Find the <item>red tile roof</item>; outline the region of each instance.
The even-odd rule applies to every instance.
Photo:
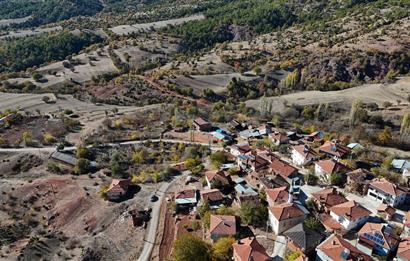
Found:
[[[267,189],[265,190],[266,194],[267,197],[273,202],[278,204],[287,203],[289,199],[289,194],[287,190],[287,187],[279,187],[281,188]]]
[[[347,202],[348,200],[335,189],[337,188],[330,188],[314,193],[312,193],[312,196],[316,199],[322,204],[323,204],[327,207],[331,207]]]
[[[392,207],[386,204],[380,204],[380,205],[377,210],[380,213],[386,213],[391,216],[393,216],[394,215],[396,211],[395,208]]]
[[[247,144],[240,145],[234,144],[236,145],[232,145],[232,148],[237,149],[241,154],[245,154],[251,151],[253,149]]]
[[[130,184],[130,180],[128,179],[113,179],[108,189],[107,188],[107,192],[111,192],[126,193]]]
[[[182,199],[195,198],[196,196],[196,190],[194,189],[189,189],[185,190],[179,191],[175,193],[175,199]]]
[[[301,155],[307,160],[311,160],[315,159],[319,157],[319,155],[308,146],[306,145],[298,145],[293,147],[293,149],[299,153]]]
[[[404,193],[406,193],[406,191],[404,189],[397,185],[390,182],[385,179],[379,179],[381,180],[376,180],[370,183],[370,186],[376,189],[393,196],[399,196]]]
[[[270,259],[269,255],[267,255],[266,250],[256,239],[257,238],[243,238],[245,239],[241,239],[238,243],[233,244],[234,258],[235,261],[250,261],[248,260],[257,261],[266,261]]]
[[[384,244],[383,246],[388,249],[392,249],[397,247],[398,241],[398,239],[391,233],[392,231],[389,233],[386,229],[387,224],[383,224],[367,222],[359,231],[358,233],[359,237],[363,237],[364,233],[366,233],[373,236],[376,234],[382,235]],[[366,239],[373,243],[375,243],[374,242],[366,238],[364,239]]]
[[[341,237],[336,235],[333,235],[328,238],[320,245],[319,245],[318,249],[325,253],[328,257],[335,261],[348,260],[357,261],[359,260],[370,261],[371,257],[362,252]],[[348,257],[344,259],[342,257],[343,252],[348,253]]]
[[[222,235],[227,236],[232,235],[232,236],[236,235],[237,230],[236,227],[236,218],[235,216],[223,215],[211,215],[210,220],[210,233],[216,235]]]
[[[274,158],[270,166],[271,170],[276,174],[278,174],[286,178],[290,177],[293,173],[294,174],[298,173],[298,169],[294,167],[288,163],[281,160],[277,158]]]
[[[408,227],[410,227],[410,211],[408,211],[405,216],[404,221],[404,225]]]
[[[290,219],[303,216],[305,215],[303,211],[293,203],[285,203],[283,204],[277,205],[269,207],[269,209],[272,214],[278,221],[282,221],[288,219]]]
[[[334,206],[330,208],[330,211],[338,215],[338,216],[342,216],[349,220],[356,220],[362,217],[368,216],[372,213],[358,203],[354,201],[347,201],[347,202]]]
[[[218,170],[215,170],[211,171],[207,171],[206,170],[205,175],[210,183],[215,180],[221,181],[220,182],[225,185],[229,184],[229,181],[224,171]]]
[[[279,132],[276,132],[269,135],[274,141],[277,141],[281,143],[284,143],[289,141],[289,139],[287,135]]]
[[[346,166],[334,160],[328,159],[330,160],[322,160],[317,162],[316,164],[320,166],[323,171],[328,174],[337,173],[347,168],[346,167]]]
[[[208,189],[200,191],[201,197],[203,200],[208,201],[219,201],[223,200],[224,196],[223,195],[218,189]]]
[[[340,144],[339,142],[335,141],[326,141],[319,149],[319,151],[327,154],[341,158],[350,153],[351,149],[347,147]]]
[[[403,238],[398,247],[397,253],[397,257],[399,257],[404,260],[410,260],[410,238]]]
[[[202,118],[200,117],[199,117],[195,119],[194,122],[195,123],[199,125],[206,125],[211,124]]]

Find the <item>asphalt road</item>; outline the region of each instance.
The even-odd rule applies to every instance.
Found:
[[[181,176],[171,181],[172,182],[163,183],[159,189],[156,194],[159,198],[153,205],[152,210],[151,217],[144,242],[144,246],[139,258],[138,257],[138,261],[146,261],[150,260],[153,249],[155,245],[156,236],[161,212],[161,205],[166,195],[166,193],[172,184],[181,179],[185,177],[189,172],[184,172]]]

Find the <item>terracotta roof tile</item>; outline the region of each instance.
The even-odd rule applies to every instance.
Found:
[[[337,188],[330,188],[314,193],[312,193],[312,196],[316,199],[322,204],[323,204],[327,207],[331,207],[347,202],[348,200],[335,189]]]
[[[185,190],[179,191],[175,193],[175,199],[180,199],[195,198],[196,196],[196,190],[192,189],[189,189]]]
[[[224,171],[216,170],[212,170],[214,171],[207,171],[206,170],[205,175],[210,183],[211,182],[215,180],[221,181],[220,182],[225,185],[229,184],[229,181]]]
[[[282,204],[269,207],[269,210],[278,221],[304,216],[304,212],[298,207],[295,204],[291,203],[286,203]]]
[[[223,195],[218,189],[208,189],[200,191],[201,197],[203,200],[208,201],[219,201],[223,200],[224,196]]]
[[[312,160],[317,158],[320,156],[317,153],[308,146],[306,145],[298,145],[293,147],[293,149],[299,153],[301,155],[307,160]]]
[[[221,215],[211,215],[210,220],[210,232],[211,234],[222,235],[236,235],[236,218],[235,216]]]
[[[298,169],[294,167],[288,163],[281,160],[277,158],[275,158],[272,162],[270,166],[271,170],[275,173],[287,178],[294,174],[298,173]]]
[[[350,153],[351,149],[347,147],[342,145],[338,142],[334,141],[328,141],[324,143],[319,149],[320,152],[324,153],[341,158]]]
[[[330,211],[338,215],[338,216],[342,216],[349,220],[356,220],[362,217],[368,216],[372,213],[358,203],[354,201],[347,201],[347,202],[334,206],[330,208]]]
[[[384,224],[367,222],[359,231],[358,233],[360,240],[366,239],[373,243],[375,243],[367,238],[363,238],[364,233],[366,233],[370,235],[373,235],[378,234],[383,236],[384,247],[388,249],[392,249],[397,247],[398,241],[398,239],[392,234],[392,230],[387,230],[387,224]]]
[[[316,164],[320,166],[322,170],[328,174],[337,173],[347,168],[346,167],[346,166],[334,160],[328,159],[330,160],[322,160],[317,162]]]
[[[393,196],[398,196],[406,192],[404,189],[397,185],[390,182],[385,179],[379,179],[381,180],[376,180],[370,183],[370,186],[378,190],[384,191],[383,192]]]
[[[325,253],[329,257],[333,260],[338,261],[345,260],[360,261],[358,260],[370,261],[371,257],[362,252],[361,251],[339,236],[333,235],[328,238],[320,245],[319,244],[318,249]],[[347,257],[343,259],[342,254],[347,252]]]
[[[287,190],[287,187],[279,187],[281,188],[267,189],[265,191],[267,196],[271,201],[276,203],[278,204],[287,203],[289,199],[289,194]]]
[[[410,238],[403,238],[398,247],[397,256],[404,260],[410,260]]]
[[[243,238],[245,239],[241,239],[238,243],[233,244],[234,257],[236,261],[250,261],[248,260],[257,261],[266,261],[270,259],[269,255],[267,255],[266,250],[256,239],[257,238]]]

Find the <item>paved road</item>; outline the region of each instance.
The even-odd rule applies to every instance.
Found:
[[[153,140],[131,141],[115,143],[109,143],[101,145],[102,146],[114,147],[119,146],[133,145],[142,144],[148,142],[152,142],[156,143],[158,142],[175,143],[179,143],[195,145],[209,146],[209,144],[207,143],[193,142],[181,140],[163,139],[153,139]],[[25,147],[23,148],[0,148],[0,152],[6,153],[15,152],[54,152],[56,149],[56,147],[47,147],[35,148],[29,147]],[[223,149],[224,148],[218,145],[211,144],[210,149],[214,151]],[[71,151],[76,149],[75,145],[74,147],[66,147],[65,146],[64,151]],[[90,144],[89,148],[93,147]]]
[[[146,236],[144,246],[139,258],[138,257],[138,261],[146,261],[150,260],[151,256],[155,243],[157,232],[161,211],[161,205],[168,190],[172,184],[181,179],[185,177],[189,172],[184,172],[183,175],[171,181],[172,182],[163,183],[156,194],[160,197],[154,204],[152,208],[151,219],[148,228],[146,232]]]

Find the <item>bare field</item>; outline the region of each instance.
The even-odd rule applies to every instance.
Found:
[[[146,23],[130,25],[122,25],[111,28],[110,30],[114,33],[118,35],[128,35],[136,32],[148,30],[152,28],[157,29],[166,27],[170,25],[178,25],[189,21],[200,20],[205,19],[205,16],[201,14],[196,14],[198,15],[194,15],[187,17],[167,20],[154,22],[152,23]]]
[[[28,16],[26,17],[11,19],[1,19],[0,22],[0,27],[3,26],[7,26],[13,24],[18,24],[28,21],[31,17],[32,16]]]
[[[54,26],[56,27],[43,28],[39,28],[32,30],[26,30],[10,31],[8,34],[0,36],[0,39],[14,38],[18,38],[36,35],[44,33],[47,33],[59,31],[63,30],[64,29],[60,26]]]
[[[60,99],[55,99],[54,94],[22,94],[0,93],[0,112],[9,109],[18,109],[35,113],[39,110],[42,114],[54,114],[62,112],[67,109],[71,110],[75,113],[79,115],[79,120],[85,123],[89,121],[98,120],[104,118],[106,114],[106,111],[110,112],[114,109],[118,109],[118,113],[122,113],[124,114],[156,107],[160,105],[153,105],[141,107],[129,106],[99,105],[78,100],[69,95],[59,95]],[[42,100],[43,96],[49,96],[56,103],[44,103]]]
[[[345,103],[349,104],[356,100],[360,100],[368,103],[372,102],[382,106],[382,103],[387,101],[393,103],[397,103],[398,100],[402,103],[408,103],[407,98],[410,93],[410,77],[404,77],[399,79],[396,83],[390,84],[368,84],[344,90],[338,91],[321,92],[319,91],[305,91],[281,96],[275,97],[265,98],[265,101],[272,104],[271,111],[282,111],[286,108],[286,104],[294,104],[303,106],[308,105],[312,105],[328,103]],[[257,109],[260,109],[262,99],[250,100],[246,102],[247,106]]]
[[[173,83],[177,84],[178,86],[185,87],[189,87],[193,88],[196,94],[202,94],[203,90],[208,89],[212,89],[215,93],[220,93],[226,90],[226,88],[230,81],[234,78],[240,79],[246,81],[251,81],[256,79],[259,77],[250,77],[244,76],[239,73],[230,73],[228,74],[222,74],[204,75],[178,76],[174,79],[168,79]]]

